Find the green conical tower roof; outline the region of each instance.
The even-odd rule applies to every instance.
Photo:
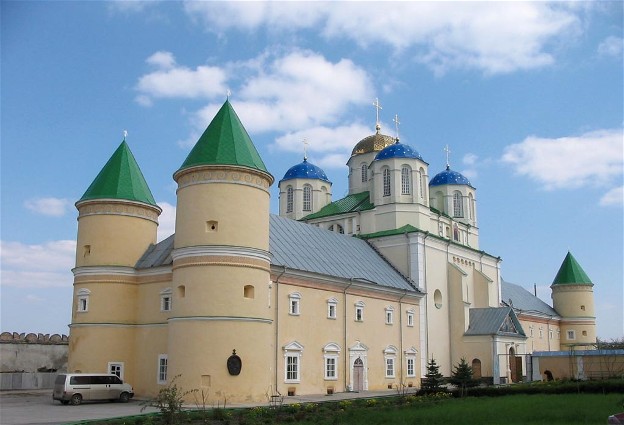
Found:
[[[589,285],[594,286],[590,279],[576,260],[570,252],[568,252],[552,284],[553,285],[580,284]]]
[[[89,200],[100,199],[118,199],[127,200],[145,203],[157,207],[155,200],[133,155],[124,139],[120,145],[102,169],[81,198],[78,203]]]
[[[253,168],[269,174],[251,139],[229,101],[227,99],[195,145],[178,171],[195,166],[206,165],[233,165]]]

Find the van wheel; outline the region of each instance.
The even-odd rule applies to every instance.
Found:
[[[82,401],[82,396],[79,394],[75,394],[71,397],[70,401],[72,405],[80,405]]]
[[[129,393],[125,392],[122,392],[119,397],[119,401],[123,403],[127,403],[128,402],[130,398]]]

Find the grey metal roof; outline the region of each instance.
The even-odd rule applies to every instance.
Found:
[[[510,307],[490,307],[488,308],[474,308],[469,310],[469,326],[464,335],[486,335],[525,336],[524,331],[516,316]],[[500,329],[508,315],[510,317],[518,333],[503,332]]]
[[[417,292],[406,277],[401,274],[365,241],[354,237],[324,230],[314,226],[274,215],[270,216],[270,250],[272,257],[271,264],[294,269],[347,279],[352,278],[365,280],[379,285]]]
[[[379,285],[409,291],[418,292],[406,277],[397,270],[365,241],[354,237],[329,231],[307,224],[274,215],[270,215],[270,252],[272,265],[334,277],[360,280]],[[149,247],[136,265],[136,269],[147,269],[155,267],[172,265],[171,253],[173,249],[174,235],[171,236],[155,245]]]
[[[501,279],[501,297],[504,304],[513,308],[520,313],[524,312],[529,314],[534,313],[543,314],[549,316],[559,316],[557,312],[550,306],[539,298],[535,296],[530,292],[518,285],[507,282]]]
[[[172,260],[171,253],[173,249],[174,239],[174,235],[172,235],[155,245],[150,245],[150,246],[139,260],[135,267],[138,269],[144,269],[161,266],[172,265]]]

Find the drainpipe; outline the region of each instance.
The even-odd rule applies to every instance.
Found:
[[[399,352],[400,366],[401,364],[400,371],[400,386],[403,382],[404,371],[403,356],[403,336],[402,311],[402,299],[406,296],[408,291],[406,289],[404,293],[399,300],[399,320],[400,338],[399,342],[400,348],[399,346],[400,354]]]
[[[349,285],[344,289],[343,294],[343,300],[344,308],[343,306],[344,313],[343,311],[344,325],[344,359],[343,386],[345,393],[347,390],[347,367],[348,363],[347,342],[347,306],[346,293],[348,289],[352,286],[354,278],[350,278]]]
[[[274,365],[275,373],[274,372],[275,378],[274,387],[277,392],[278,380],[278,355],[279,327],[280,320],[279,319],[279,280],[286,272],[286,266],[283,266],[283,270],[277,278],[276,277],[275,284],[276,288],[275,291],[276,295],[275,312],[275,349]]]

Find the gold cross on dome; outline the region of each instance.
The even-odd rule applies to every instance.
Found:
[[[379,112],[382,108],[382,107],[379,102],[378,98],[377,97],[373,103],[373,105],[376,109],[376,127],[380,127]]]

